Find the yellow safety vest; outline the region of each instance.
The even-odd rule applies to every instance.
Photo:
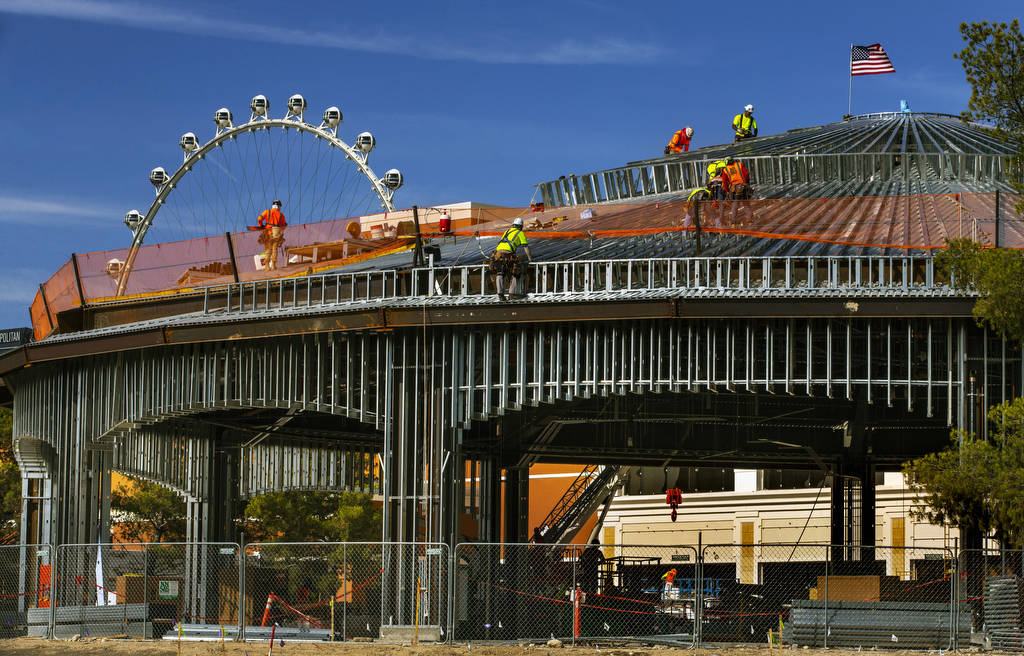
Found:
[[[495,250],[498,251],[509,251],[514,254],[520,246],[527,246],[527,239],[523,231],[516,227],[512,227],[505,232]]]
[[[707,170],[709,177],[714,177],[720,174],[721,170],[727,166],[726,162],[723,160],[715,161],[708,165]]]
[[[733,125],[737,135],[743,135],[745,131],[750,131],[753,135],[757,130],[757,126],[756,121],[753,116],[746,116],[745,113],[740,113],[734,118]]]

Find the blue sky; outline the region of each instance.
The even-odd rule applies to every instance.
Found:
[[[917,2],[627,3],[598,0],[345,3],[192,2],[123,2],[119,0],[0,0],[0,143],[0,218],[5,285],[0,286],[0,327],[29,325],[27,306],[36,287],[74,253],[127,247],[131,236],[121,222],[125,211],[152,202],[148,171],[159,164],[171,170],[181,161],[177,140],[188,129],[204,140],[213,135],[212,113],[222,105],[247,118],[249,99],[259,92],[269,97],[275,115],[291,93],[303,93],[316,117],[327,105],[339,105],[346,116],[340,135],[350,142],[359,131],[372,130],[379,142],[370,162],[379,175],[392,166],[402,169],[407,183],[396,195],[397,206],[430,206],[466,200],[509,205],[527,205],[535,183],[569,173],[593,171],[658,154],[676,128],[694,126],[694,147],[729,141],[730,118],[746,103],[753,103],[762,135],[838,120],[847,111],[849,44],[883,43],[895,66],[896,74],[854,78],[853,113],[894,110],[905,97],[914,110],[959,113],[970,94],[954,52],[962,48],[957,26],[963,21],[1012,19],[1020,6],[1014,2]]]

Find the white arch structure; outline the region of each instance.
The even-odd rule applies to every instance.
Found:
[[[279,128],[285,130],[294,129],[299,133],[305,132],[341,150],[366,178],[381,201],[382,208],[387,212],[394,211],[393,195],[403,182],[401,173],[394,169],[389,170],[383,179],[377,177],[366,161],[374,144],[371,135],[368,150],[353,147],[338,137],[338,126],[341,122],[341,113],[333,107],[325,111],[324,121],[318,126],[305,122],[301,111],[296,113],[289,109],[284,118],[274,119],[254,112],[248,122],[233,126],[229,111],[226,125],[222,125],[220,114],[225,110],[218,110],[215,120],[218,126],[214,137],[191,152],[186,152],[184,161],[174,173],[165,177],[163,184],[158,184],[150,177],[156,188],[156,197],[146,213],[136,225],[129,225],[133,233],[133,238],[129,253],[119,275],[115,296],[121,296],[124,292],[138,252],[153,221],[169,195],[184,176],[212,150],[229,140],[246,133]],[[333,110],[337,113],[337,121],[328,121],[327,114]]]

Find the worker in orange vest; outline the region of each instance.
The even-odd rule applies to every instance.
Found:
[[[262,212],[258,218],[258,224],[262,230],[259,241],[265,246],[264,262],[267,270],[275,270],[279,250],[284,242],[284,229],[287,225],[285,217],[281,211],[282,204],[280,200],[274,200],[271,208]]]
[[[742,162],[731,158],[727,158],[727,164],[722,172],[723,188],[727,198],[733,200],[744,200],[751,198],[751,191],[749,181],[749,172]]]
[[[692,128],[688,126],[683,129],[676,131],[668,144],[664,150],[664,154],[677,153],[688,151],[691,139],[694,132]]]
[[[674,587],[674,580],[677,575],[677,570],[673,568],[665,573],[662,577],[664,584],[664,597],[669,598]]]

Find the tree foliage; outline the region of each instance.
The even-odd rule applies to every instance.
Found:
[[[983,534],[993,533],[1004,547],[1024,547],[1024,399],[1019,398],[991,408],[989,415],[990,439],[986,441],[954,430],[951,444],[943,450],[906,463],[903,467],[911,489],[918,495],[919,503],[912,511],[915,517],[936,523],[966,529],[974,529]]]
[[[974,289],[979,296],[973,310],[976,320],[1009,339],[1024,341],[1024,293],[1024,254],[1019,250],[983,248],[978,244],[967,239],[955,239],[948,242],[948,249],[937,254],[935,259],[940,271],[951,278],[957,287]]]
[[[244,523],[247,534],[258,540],[304,541],[380,541],[382,513],[374,506],[371,495],[353,492],[316,492],[290,491],[264,494],[252,498],[246,506]]]
[[[14,456],[12,442],[13,437],[12,424],[12,414],[9,410],[0,408],[0,534],[5,534],[17,529],[17,521],[20,516],[21,504],[21,480],[20,471]]]
[[[990,23],[986,21],[960,24],[960,33],[967,46],[953,56],[961,61],[972,90],[967,111],[963,113],[963,119],[991,123],[996,133],[1012,145],[1016,154],[1010,160],[1008,179],[1018,191],[1024,193],[1024,65],[1024,37],[1021,33],[1018,18],[1009,23]],[[1017,212],[1024,212],[1024,200],[1017,207]]]
[[[111,491],[111,508],[121,516],[121,520],[116,523],[124,540],[130,542],[149,542],[180,541],[185,538],[186,506],[184,499],[174,492],[156,484],[142,481],[133,481],[131,485],[122,484]]]

